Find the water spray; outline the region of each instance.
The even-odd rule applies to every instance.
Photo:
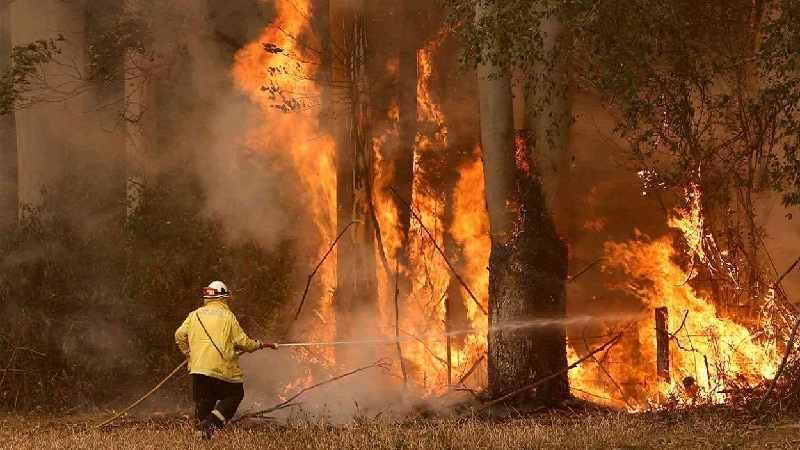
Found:
[[[504,331],[512,331],[560,326],[566,326],[602,322],[617,322],[633,320],[637,320],[642,317],[642,313],[623,313],[614,315],[594,316],[583,315],[565,318],[547,319],[536,319],[525,321],[508,322],[490,327],[487,331],[491,332]],[[443,338],[481,333],[478,329],[470,328],[442,333],[434,333],[417,336],[412,336],[393,338],[369,338],[354,340],[303,342],[277,343],[277,347],[311,347],[334,346],[378,345],[387,344],[396,344],[411,341],[417,341],[426,339]]]

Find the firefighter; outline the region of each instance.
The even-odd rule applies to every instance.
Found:
[[[234,415],[244,396],[243,377],[238,358],[240,352],[252,352],[265,348],[277,349],[279,345],[272,343],[265,343],[249,338],[228,306],[231,295],[226,285],[220,281],[214,281],[203,289],[204,305],[191,312],[175,333],[175,340],[180,350],[188,359],[188,367],[192,378],[195,407],[195,416],[198,436],[209,440],[214,432],[224,426]]]

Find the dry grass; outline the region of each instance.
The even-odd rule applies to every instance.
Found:
[[[795,420],[786,419],[765,425],[754,425],[745,418],[732,416],[725,411],[705,412],[658,414],[586,414],[570,416],[551,414],[500,421],[473,419],[429,419],[392,423],[381,421],[361,421],[348,425],[335,426],[319,422],[297,421],[289,425],[268,425],[240,424],[220,433],[210,442],[195,440],[189,423],[179,420],[142,421],[127,423],[107,431],[94,431],[82,425],[70,425],[65,421],[22,421],[18,419],[0,419],[0,447],[19,449],[57,449],[68,448],[97,449],[171,448],[268,449],[300,448],[329,449],[474,449],[561,448],[565,449],[648,448],[736,448],[800,448],[800,433]]]

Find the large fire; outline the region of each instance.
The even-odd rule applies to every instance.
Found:
[[[488,263],[489,255],[488,218],[484,207],[483,174],[479,151],[461,160],[456,181],[449,196],[431,187],[420,159],[427,154],[449,152],[447,120],[435,99],[430,83],[436,54],[447,35],[443,32],[418,51],[418,130],[414,151],[413,208],[423,224],[413,220],[405,249],[400,248],[403,242],[397,207],[388,190],[394,182],[394,168],[386,150],[396,144],[399,132],[397,100],[393,99],[384,129],[373,130],[373,201],[389,266],[410,279],[410,292],[400,293],[400,328],[403,356],[407,363],[409,382],[423,395],[437,394],[462,381],[474,388],[486,387],[485,365],[487,317],[460,286],[460,295],[453,296],[453,276],[421,226],[426,226],[442,249],[451,238],[460,273],[485,310],[488,302]],[[724,390],[732,378],[752,383],[774,374],[777,359],[775,343],[746,328],[733,318],[723,317],[713,301],[690,285],[696,271],[682,268],[675,260],[675,241],[669,237],[654,239],[641,236],[632,242],[606,243],[604,273],[625,275],[611,287],[633,296],[636,304],[630,308],[639,318],[625,325],[610,324],[605,331],[625,330],[624,339],[605,355],[570,372],[570,382],[576,395],[631,409],[644,409],[675,398],[688,399],[683,383],[691,376],[699,390],[690,397],[715,402],[725,401]],[[336,223],[336,156],[334,139],[320,131],[319,109],[295,98],[318,99],[321,88],[314,83],[314,57],[296,46],[296,37],[310,35],[309,0],[276,0],[277,18],[257,40],[237,52],[232,72],[236,84],[260,109],[261,114],[247,139],[252,149],[283,154],[296,174],[316,235],[308,263],[311,267],[327,249],[342,225]],[[335,339],[335,316],[331,291],[335,286],[335,263],[324,264],[318,277],[313,312],[306,315],[313,325],[304,329],[305,337],[315,340]],[[695,264],[705,263],[701,202],[695,189],[685,209],[678,209],[669,223],[683,234]],[[386,338],[394,338],[394,276],[377,264],[379,328]],[[654,310],[662,306],[668,309],[669,355],[669,378],[657,376]],[[454,330],[447,324],[448,295],[465,310],[469,333],[448,343],[445,333]],[[573,333],[568,352],[572,361],[598,341]],[[305,361],[335,368],[335,353],[329,349],[300,355]],[[383,355],[396,359],[395,346],[385,345]],[[401,265],[400,251],[408,252],[408,266]],[[394,377],[387,377],[387,384],[398,383],[399,364]],[[396,62],[386,68],[396,73]]]
[[[620,272],[624,280],[613,286],[617,291],[631,294],[639,302],[632,306],[641,313],[641,319],[622,327],[628,329],[620,345],[609,352],[604,366],[590,365],[570,373],[570,380],[578,395],[592,400],[592,393],[611,404],[641,409],[667,402],[724,402],[732,382],[752,384],[774,376],[780,357],[775,341],[760,333],[755,333],[732,318],[723,316],[712,299],[699,292],[689,283],[698,274],[694,267],[705,262],[704,242],[713,240],[703,228],[702,207],[699,190],[693,187],[687,193],[687,208],[677,208],[667,224],[680,233],[688,248],[691,258],[690,269],[684,270],[675,260],[676,252],[673,237],[666,236],[655,240],[640,234],[637,240],[622,243],[606,242],[604,272]],[[654,316],[655,308],[668,308],[669,378],[657,374],[656,335]],[[576,353],[573,345],[569,350],[574,359]]]
[[[249,147],[259,151],[280,153],[290,162],[300,184],[299,191],[305,193],[304,201],[308,207],[316,235],[314,240],[318,245],[311,259],[319,259],[336,235],[336,188],[335,143],[330,135],[320,133],[319,111],[309,105],[293,103],[296,98],[310,99],[319,98],[320,89],[313,80],[316,65],[307,63],[304,55],[296,49],[290,51],[295,45],[294,37],[309,34],[310,28],[305,11],[310,11],[310,1],[293,1],[275,1],[277,20],[263,31],[260,37],[237,52],[231,74],[238,88],[249,96],[252,102],[259,106],[260,114],[246,139]],[[323,265],[318,276],[320,288],[313,314],[323,325],[308,328],[308,337],[320,340],[334,339],[335,325],[331,291],[335,283],[335,273],[333,265]],[[320,364],[333,364],[333,353],[330,349],[314,350],[313,356]],[[287,113],[286,106],[296,106],[297,110]]]

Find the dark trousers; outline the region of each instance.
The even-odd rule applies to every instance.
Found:
[[[231,383],[203,375],[196,374],[192,374],[193,386],[193,396],[195,404],[195,417],[198,422],[206,421],[221,426],[226,422],[232,419],[244,397],[243,383]],[[225,418],[224,422],[211,411],[215,410]]]

